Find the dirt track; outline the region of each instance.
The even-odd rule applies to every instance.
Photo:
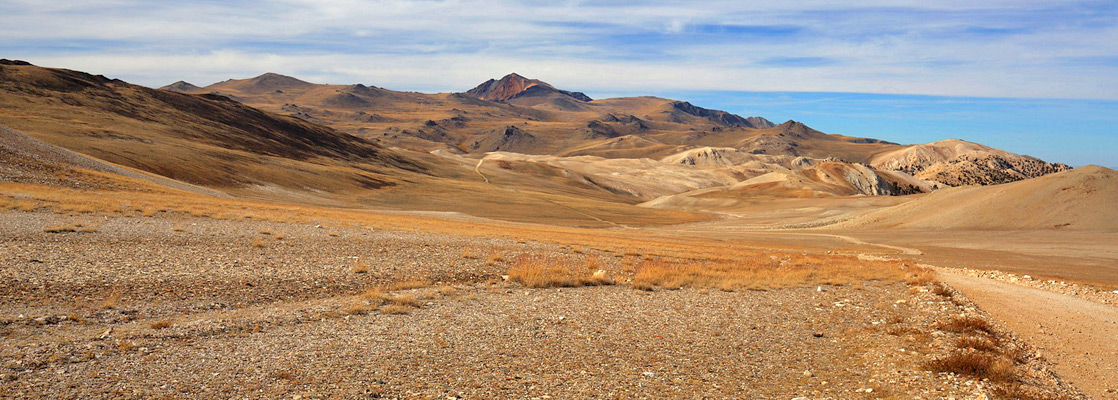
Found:
[[[988,279],[952,274],[940,274],[940,279],[963,293],[971,300],[1026,341],[1040,348],[1041,352],[1054,364],[1053,369],[1066,380],[1095,399],[1118,399],[1118,341],[1113,340],[1118,336],[1118,308],[1052,292],[1019,286]]]

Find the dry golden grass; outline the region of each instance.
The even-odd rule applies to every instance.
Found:
[[[163,321],[159,321],[155,322],[150,325],[151,328],[156,330],[168,328],[172,326],[172,322],[164,320]]]
[[[458,293],[457,289],[451,286],[443,286],[438,289],[438,293],[443,296],[450,297],[456,296]]]
[[[392,305],[396,305],[414,307],[418,307],[420,304],[418,299],[415,295],[411,294],[398,294],[394,295],[389,295],[384,298],[387,304]]]
[[[932,293],[942,297],[949,298],[953,297],[954,293],[950,288],[945,285],[941,283],[938,283],[934,285],[933,284]]]
[[[178,232],[182,232],[185,231],[185,228],[178,226],[176,226],[172,228],[172,231]]]
[[[267,229],[263,229],[259,230],[259,233],[263,235],[270,235],[272,234],[271,230]]]
[[[338,237],[340,233],[332,231],[328,233],[329,236],[334,237]]]
[[[539,288],[554,287],[571,287],[613,284],[613,280],[603,271],[592,271],[584,267],[576,267],[566,259],[555,257],[550,257],[535,255],[523,255],[516,258],[508,272],[509,279],[531,287]]]
[[[716,288],[722,290],[735,290],[744,289],[761,290],[829,284],[834,285],[852,284],[870,280],[882,280],[899,281],[905,279],[905,272],[898,261],[866,261],[850,256],[832,256],[797,254],[771,255],[757,254],[753,257],[734,260],[704,261],[682,261],[657,258],[645,260],[636,265],[632,283],[635,288],[646,290],[656,289],[678,289],[683,287],[706,288]]]
[[[407,314],[413,308],[405,305],[392,304],[383,306],[378,309],[382,314],[391,315]]]
[[[941,330],[958,333],[984,333],[988,334],[993,333],[993,328],[986,319],[970,316],[965,316],[961,317],[953,317],[949,322],[936,324],[936,328]]]
[[[263,248],[267,246],[267,241],[261,238],[255,238],[251,244],[252,248]]]
[[[121,305],[122,301],[122,292],[111,292],[99,305],[99,309],[112,309],[117,308]]]
[[[361,295],[361,297],[367,300],[376,301],[383,301],[387,294],[381,287],[370,287],[364,291]]]
[[[375,307],[371,305],[363,303],[358,302],[354,302],[349,304],[341,310],[342,312],[348,315],[362,315],[367,313],[375,309]]]
[[[505,261],[504,255],[498,252],[492,252],[488,257],[485,263],[485,265],[489,266],[493,266],[501,262]]]
[[[935,281],[935,274],[933,270],[923,267],[913,267],[911,273],[906,277],[905,282],[910,285],[915,286],[920,286]]]
[[[948,372],[979,379],[987,379],[994,382],[1003,383],[1013,381],[1017,374],[1011,361],[977,351],[955,351],[948,355],[925,363],[924,367],[930,371],[939,372]]]
[[[985,352],[994,352],[999,350],[999,344],[996,339],[984,336],[970,335],[963,336],[958,339],[955,344],[958,348],[963,349],[967,348]]]
[[[461,255],[462,259],[478,259],[479,257],[476,253],[469,249],[463,249]]]

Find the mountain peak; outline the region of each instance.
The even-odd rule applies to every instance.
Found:
[[[504,76],[499,80],[491,79],[466,92],[467,95],[484,100],[493,101],[507,101],[524,95],[531,89],[533,94],[550,94],[555,93],[567,96],[580,101],[592,101],[591,98],[582,93],[562,90],[556,88],[550,84],[539,80],[526,78],[514,72]]]
[[[164,90],[176,92],[189,93],[204,90],[200,87],[185,81],[181,80],[165,86],[159,88],[160,90]]]
[[[290,76],[269,72],[247,80],[256,84],[284,86],[302,86],[313,85],[310,83]]]

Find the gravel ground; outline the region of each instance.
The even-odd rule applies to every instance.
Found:
[[[1107,290],[1097,287],[1062,281],[1047,279],[1038,279],[1028,275],[1021,275],[1002,271],[965,268],[932,267],[942,273],[950,273],[980,278],[992,279],[1016,285],[1049,291],[1109,305],[1118,305],[1118,290]]]
[[[622,274],[621,257],[535,243],[406,232],[382,232],[359,228],[182,218],[76,219],[41,213],[7,213],[0,220],[0,398],[650,398],[691,398],[828,399],[881,398],[972,399],[990,391],[988,383],[950,374],[926,372],[921,364],[952,351],[957,334],[935,329],[936,324],[957,315],[982,315],[964,299],[933,294],[930,287],[871,281],[861,285],[732,292],[689,289],[643,293],[625,285],[534,290],[500,280],[509,265],[501,261],[487,263],[488,254],[549,253],[578,257],[599,256],[610,273]],[[367,287],[418,278],[430,281],[427,287],[397,290],[419,300],[402,315],[352,307],[370,302],[357,295]],[[1079,397],[1046,370],[1044,361],[1032,355],[1018,367],[1021,382],[1040,392]],[[94,233],[47,233],[42,228],[76,221],[99,226]],[[367,273],[355,273],[356,256],[370,267]]]

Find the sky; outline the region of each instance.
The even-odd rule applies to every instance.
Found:
[[[274,71],[318,83],[364,83],[393,89],[432,92],[464,91],[485,80],[513,72],[596,97],[660,95],[745,115],[760,115],[776,122],[793,119],[823,131],[914,144],[955,137],[1072,165],[1098,164],[1118,168],[1118,1],[1001,0],[729,1],[420,1],[304,0],[248,1],[0,0],[0,58],[21,59],[38,65],[82,70],[154,87],[181,80],[200,85]]]

